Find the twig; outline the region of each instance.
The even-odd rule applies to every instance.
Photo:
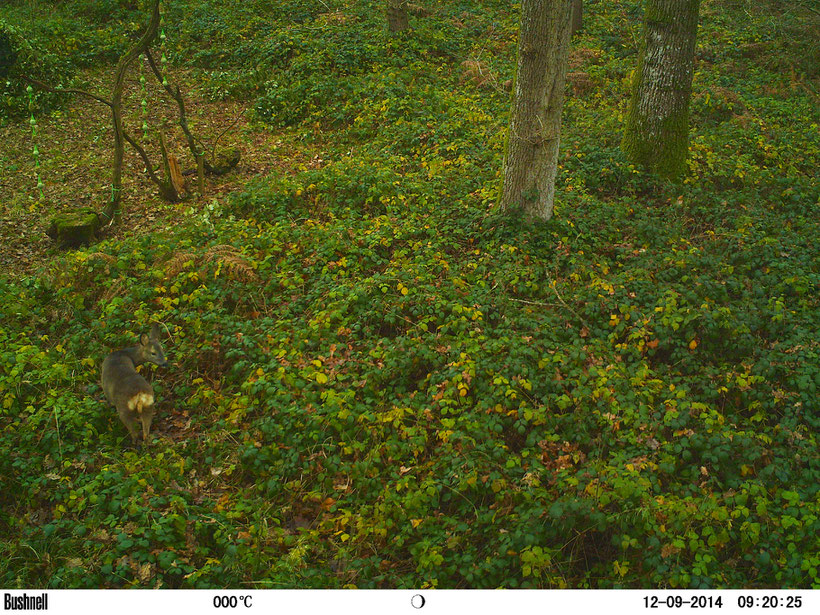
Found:
[[[556,287],[552,283],[548,286],[550,286],[561,304],[581,321],[582,324],[589,329],[590,325],[577,311],[567,304],[558,291]]]
[[[557,304],[533,301],[524,300],[522,299],[518,299],[510,297],[509,299],[512,301],[526,304],[530,305],[534,305],[548,307],[563,307]]]
[[[566,303],[554,286],[550,285],[560,303],[560,304],[525,300],[508,297],[512,301],[532,305],[547,307],[558,308],[562,307],[572,313],[583,325],[589,329],[590,327],[589,323],[574,309]]]
[[[24,75],[20,75],[21,78],[33,85],[53,93],[68,93],[79,94],[93,99],[111,108],[113,106],[111,102],[100,97],[92,93],[83,90],[71,88],[54,88],[43,83],[37,80]]]
[[[236,116],[233,122],[224,130],[218,135],[214,142],[212,150],[211,149],[212,158],[215,162],[216,156],[216,150],[219,140],[231,129],[236,125],[244,112],[243,108]]]

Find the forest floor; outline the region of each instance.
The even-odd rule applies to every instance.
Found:
[[[37,119],[37,144],[40,154],[41,178],[45,185],[43,201],[37,198],[37,178],[32,151],[35,144],[27,121],[0,125],[0,140],[9,172],[0,176],[0,193],[6,195],[0,204],[0,269],[18,275],[28,275],[48,265],[57,248],[45,232],[53,215],[83,207],[93,207],[101,212],[110,195],[111,167],[113,159],[113,129],[107,109],[96,102],[74,95],[62,110]],[[211,100],[194,84],[189,71],[170,70],[171,81],[180,85],[185,100],[188,119],[194,134],[209,146],[221,135],[218,146],[239,148],[241,159],[236,169],[222,176],[206,175],[206,194],[198,195],[196,174],[186,177],[190,195],[180,203],[167,203],[160,198],[137,152],[126,144],[121,225],[104,227],[101,238],[148,234],[172,224],[192,208],[196,209],[206,200],[221,197],[240,188],[251,178],[268,174],[274,169],[294,171],[301,165],[308,169],[320,166],[322,159],[314,143],[296,146],[262,124],[253,120],[247,104],[233,100]],[[170,152],[182,161],[183,170],[196,169],[196,165],[177,124],[178,110],[174,101],[162,93],[162,99],[149,102],[148,122],[153,130],[164,121]],[[139,83],[133,77],[125,86],[126,125],[133,134],[141,134]],[[113,69],[87,69],[82,72],[86,90],[105,96]],[[151,133],[147,144],[142,141],[156,167],[162,165],[156,133]]]
[[[410,31],[394,36],[385,27],[382,1],[176,0],[166,4],[164,54],[185,95],[191,127],[206,145],[228,128],[219,145],[242,151],[238,169],[207,181],[207,195],[176,204],[161,202],[135,154],[127,147],[122,223],[94,245],[60,252],[44,235],[49,216],[81,205],[102,209],[110,194],[112,134],[106,109],[94,103],[41,96],[36,114],[44,199],[38,201],[25,90],[7,87],[12,120],[0,119],[0,578],[3,587],[331,588],[795,588],[820,586],[819,528],[820,252],[820,211],[818,110],[817,21],[807,3],[703,0],[694,73],[688,172],[681,182],[668,182],[632,166],[619,147],[638,53],[644,3],[632,0],[597,3],[572,43],[554,217],[532,225],[495,205],[502,172],[519,18],[506,1],[430,1],[431,12],[412,16]],[[109,90],[115,65],[145,21],[136,4],[98,0],[10,1],[0,13],[48,53],[38,69],[98,94]],[[135,449],[100,387],[100,366],[110,351],[133,344],[154,323],[161,323],[168,367],[141,371],[152,381],[157,411],[146,448]],[[130,132],[142,134],[139,76],[129,77],[126,118]],[[153,83],[147,99],[151,128],[178,112]],[[178,131],[165,133],[184,170],[194,166]],[[156,139],[146,148],[158,165]]]

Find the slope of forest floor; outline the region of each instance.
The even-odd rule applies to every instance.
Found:
[[[820,386],[820,251],[818,84],[816,18],[805,3],[703,1],[692,106],[689,174],[677,185],[648,176],[622,158],[619,142],[642,17],[639,1],[593,2],[571,53],[555,219],[529,227],[495,208],[515,59],[517,20],[507,1],[425,2],[406,33],[390,37],[378,1],[169,2],[164,52],[187,96],[194,129],[210,138],[237,122],[222,139],[243,151],[239,169],[209,184],[207,198],[171,205],[159,201],[136,159],[128,157],[124,223],[88,248],[57,253],[42,237],[43,222],[54,210],[104,202],[109,178],[108,117],[83,101],[38,95],[39,146],[47,199],[37,202],[24,91],[8,86],[0,132],[3,194],[0,305],[0,587],[527,587],[817,587],[820,583],[820,465],[817,393]],[[44,50],[42,71],[59,66],[68,84],[105,91],[115,61],[144,21],[133,3],[95,0],[32,3],[16,0],[0,11]],[[158,411],[149,447],[135,450],[99,387],[99,366],[109,350],[131,344],[155,321],[162,322],[169,368],[144,370],[156,390]],[[129,121],[139,126],[138,81],[131,80]],[[164,107],[154,89],[149,120],[157,126]]]
[[[53,243],[45,233],[52,215],[86,206],[101,211],[110,197],[113,150],[113,128],[110,112],[101,105],[78,96],[65,103],[61,109],[38,119],[36,141],[27,122],[10,122],[0,127],[1,157],[7,172],[0,177],[0,190],[7,196],[0,217],[0,267],[18,276],[34,273],[50,262],[55,252]],[[252,113],[247,102],[212,100],[195,87],[196,81],[190,74],[172,69],[169,73],[172,83],[179,84],[185,97],[192,131],[208,145],[220,135],[227,134],[232,146],[240,151],[242,164],[234,172],[221,176],[207,176],[205,196],[176,204],[165,203],[159,197],[155,186],[145,174],[143,162],[132,148],[127,149],[123,184],[124,202],[122,226],[105,228],[101,235],[105,238],[156,232],[173,224],[203,206],[205,201],[221,198],[241,188],[251,178],[276,171],[293,170],[311,161],[311,146],[293,147],[284,143],[281,136],[250,120]],[[176,124],[178,111],[173,99],[154,90],[146,119],[153,128],[145,145],[156,167],[161,161],[155,130],[164,124],[170,152],[183,162],[185,170],[196,170],[196,164],[185,145],[183,133]],[[88,91],[107,98],[113,77],[111,67],[79,70],[79,77]],[[127,82],[124,96],[126,117],[141,119],[139,82],[135,76]],[[40,174],[44,184],[44,199],[40,200],[34,175],[32,150],[36,142],[40,155]],[[188,179],[189,192],[196,197],[197,179],[193,174]]]

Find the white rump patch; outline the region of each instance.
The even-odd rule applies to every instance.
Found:
[[[152,406],[154,402],[154,396],[150,393],[138,393],[129,400],[127,405],[129,410],[141,413],[144,408]]]

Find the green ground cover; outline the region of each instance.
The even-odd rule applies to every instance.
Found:
[[[638,1],[586,2],[585,30],[573,43],[555,219],[529,228],[495,209],[515,55],[517,10],[505,2],[424,2],[430,13],[411,17],[412,30],[391,39],[378,2],[170,1],[165,23],[170,63],[193,70],[205,97],[247,101],[259,133],[275,133],[290,146],[321,152],[321,164],[294,164],[178,218],[161,233],[108,239],[89,248],[58,254],[38,274],[0,276],[0,587],[820,587],[818,410],[820,293],[818,169],[817,25],[805,3],[703,2],[693,97],[690,171],[680,185],[651,178],[626,163],[618,148],[641,22]],[[75,84],[88,70],[113,62],[142,23],[136,1],[69,0],[4,3],[0,16],[61,62]],[[153,377],[159,408],[152,446],[135,451],[99,386],[99,367],[109,347],[132,343],[154,318],[168,325],[171,366]],[[5,85],[6,122],[19,122],[19,91]],[[43,111],[71,102],[43,99]]]

